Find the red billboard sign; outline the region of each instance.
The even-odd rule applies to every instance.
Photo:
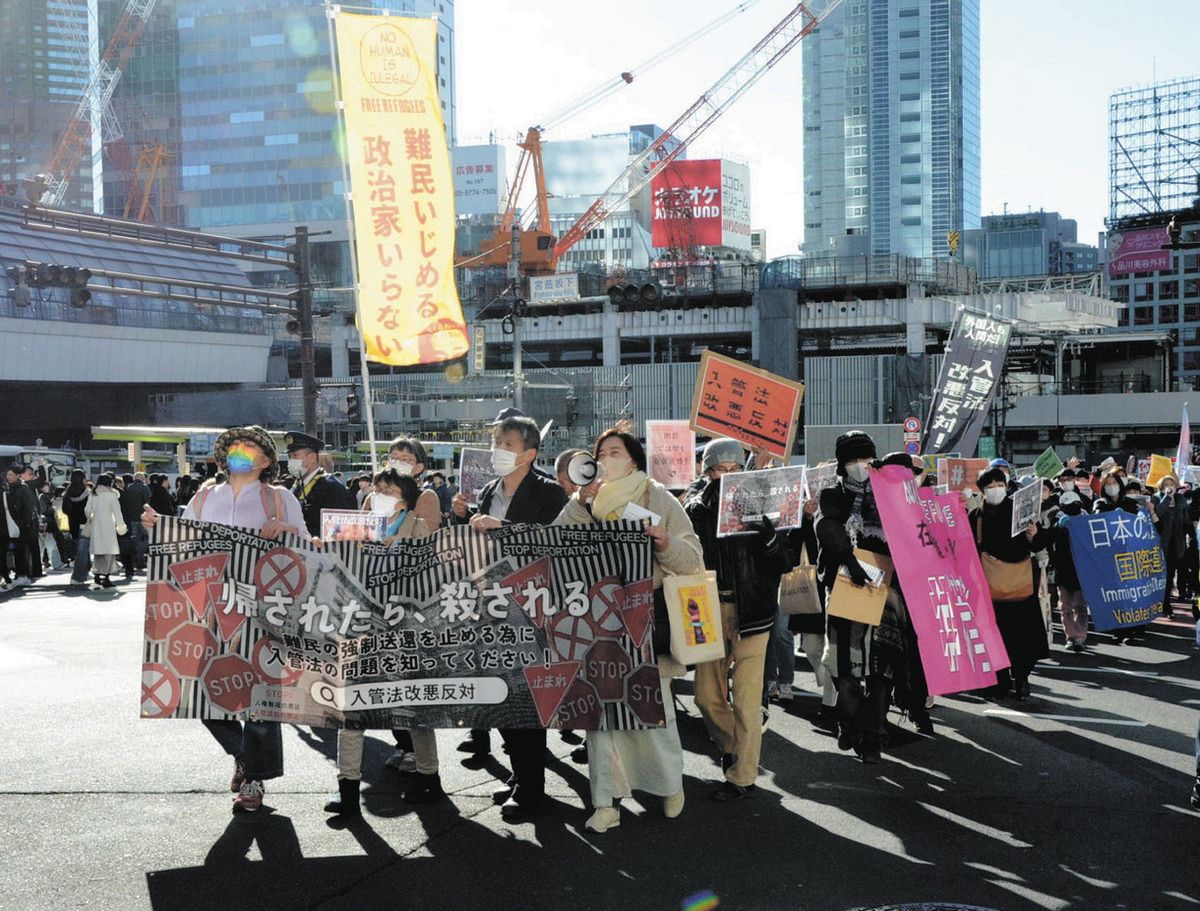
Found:
[[[677,160],[663,169],[652,181],[652,245],[656,247],[693,246],[716,246],[722,244],[722,164],[719,159],[709,160]]]
[[[1108,239],[1109,251],[1109,276],[1119,276],[1137,272],[1148,272],[1169,271],[1171,267],[1171,250],[1162,248],[1170,244],[1166,226],[1111,233]]]

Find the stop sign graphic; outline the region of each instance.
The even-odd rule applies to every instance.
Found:
[[[147,639],[158,641],[163,639],[178,626],[191,618],[189,608],[183,595],[164,582],[152,582],[147,585],[144,629]]]
[[[256,673],[250,663],[236,655],[226,655],[212,661],[203,679],[209,700],[230,714],[245,711],[250,705],[252,688],[256,680]]]
[[[166,657],[168,665],[182,677],[198,678],[219,649],[218,643],[212,632],[205,626],[193,623],[186,623],[178,628],[169,636],[166,646]]]
[[[582,678],[576,678],[564,697],[558,712],[558,727],[565,729],[599,730],[602,712],[602,706],[593,687]]]
[[[630,709],[644,724],[662,726],[665,722],[665,711],[663,701],[662,686],[657,666],[644,665],[631,672],[626,681],[626,701]]]
[[[633,662],[616,641],[598,640],[590,647],[584,662],[584,671],[586,679],[591,683],[602,701],[621,701],[625,696],[625,678],[633,670]]]

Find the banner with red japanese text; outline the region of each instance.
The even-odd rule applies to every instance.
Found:
[[[792,454],[804,392],[804,385],[705,349],[702,355],[694,392],[690,424],[697,433],[735,439],[749,447],[763,445],[768,452],[787,461]]]
[[[925,487],[917,487],[911,472],[899,466],[888,466],[871,474],[871,485],[909,614],[917,634],[921,660],[931,695],[943,695],[994,686],[997,672],[1010,664],[994,615],[992,601],[959,493],[937,494]]]
[[[358,269],[358,324],[370,360],[396,366],[436,363],[466,354],[468,338],[454,279],[455,216],[453,175],[437,89],[437,27],[435,19],[350,14],[334,8],[340,92],[344,107],[345,135]]]
[[[151,533],[143,651],[141,713],[144,718],[249,718],[317,726],[374,729],[418,727],[628,729],[660,726],[666,722],[652,640],[653,588],[650,542],[638,524],[621,522],[545,527],[513,525],[482,534],[462,525],[443,529],[428,537],[391,544],[341,540],[319,547],[294,535],[270,541],[247,529],[164,517]]]

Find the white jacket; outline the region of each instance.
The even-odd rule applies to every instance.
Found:
[[[100,555],[116,555],[120,553],[117,537],[126,533],[127,529],[122,516],[118,493],[111,488],[97,485],[85,508],[90,534],[90,552],[93,556]]]

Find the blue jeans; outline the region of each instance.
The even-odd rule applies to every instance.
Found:
[[[795,642],[794,635],[788,628],[788,615],[779,612],[768,641],[765,665],[765,683],[792,686],[795,675]]]
[[[246,780],[263,781],[281,777],[283,773],[283,750],[280,724],[275,722],[247,721],[243,723],[236,720],[204,720],[203,723],[227,754],[242,762]]]
[[[91,567],[90,546],[90,537],[81,534],[76,542],[76,555],[73,565],[73,569],[71,577],[72,582],[82,583],[86,582]]]

